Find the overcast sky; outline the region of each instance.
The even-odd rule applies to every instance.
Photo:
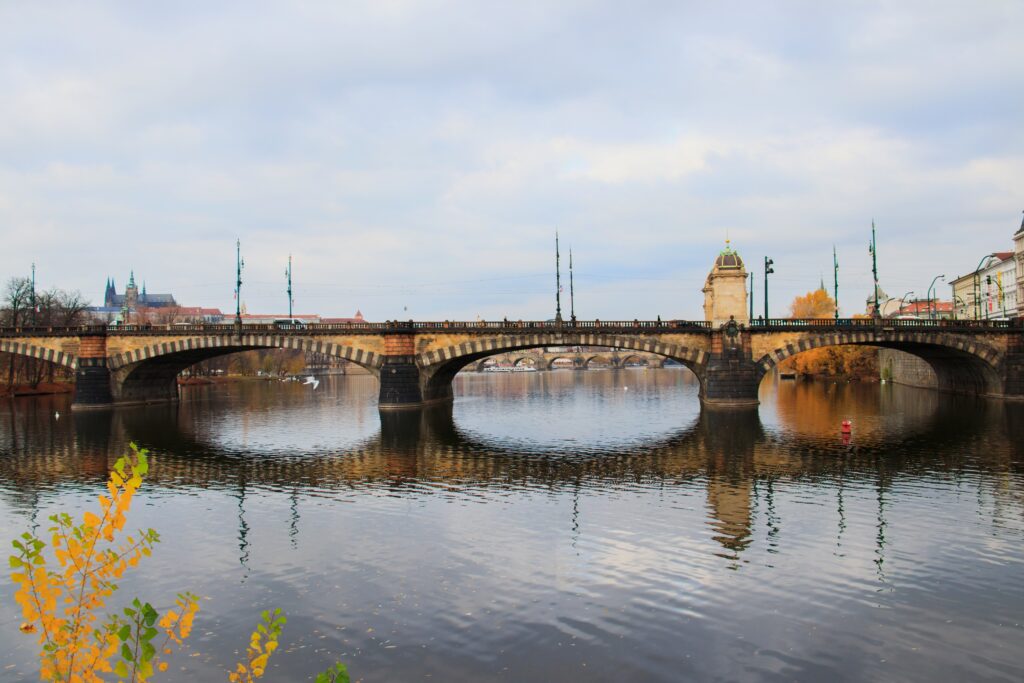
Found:
[[[838,247],[842,312],[861,312],[870,290],[869,224],[878,222],[881,286],[895,297],[910,289],[922,296],[933,276],[969,273],[986,252],[1009,249],[1024,208],[1024,2],[946,2],[529,2],[176,2],[172,3],[0,2],[0,278],[27,274],[34,260],[40,286],[78,289],[99,304],[108,274],[122,291],[131,267],[152,293],[172,292],[180,304],[233,308],[235,240],[240,237],[246,265],[242,298],[251,313],[286,311],[284,273],[288,252],[294,255],[296,312],[348,316],[359,307],[368,319],[547,318],[554,315],[554,232],[574,254],[577,314],[582,318],[701,318],[702,281],[728,235],[755,274],[756,314],[763,307],[762,259],[772,256],[771,313],[783,314],[793,296],[832,280],[832,244]]]

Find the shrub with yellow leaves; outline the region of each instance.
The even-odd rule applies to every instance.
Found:
[[[26,633],[39,633],[41,679],[53,681],[101,681],[100,673],[111,673],[134,682],[148,679],[156,667],[165,668],[170,643],[180,644],[188,637],[198,605],[198,597],[187,592],[178,595],[177,610],[169,611],[162,620],[151,605],[136,599],[122,613],[101,616],[123,574],[150,553],[160,537],[152,528],[132,535],[125,534],[126,514],[148,468],[147,452],[132,444],[129,456],[117,460],[107,483],[107,495],[99,496],[100,515],[87,511],[79,524],[68,514],[51,515],[50,544],[28,531],[12,543],[18,554],[10,556],[11,577],[17,587],[15,597],[25,620],[20,629]],[[162,630],[164,643],[159,652],[154,641]],[[49,546],[52,557],[44,553]]]
[[[102,682],[106,672],[133,683],[144,681],[168,667],[167,657],[189,637],[198,608],[199,596],[186,592],[178,594],[174,607],[162,615],[149,603],[136,598],[120,612],[100,616],[128,568],[137,566],[141,558],[149,556],[160,536],[152,529],[138,531],[135,535],[126,535],[124,529],[131,502],[149,469],[147,451],[131,444],[131,453],[116,462],[106,486],[107,494],[99,496],[100,514],[87,511],[78,525],[69,514],[51,515],[50,544],[28,531],[12,543],[18,554],[10,556],[11,577],[17,588],[15,596],[25,620],[19,627],[24,634],[39,633],[41,680],[80,683]],[[286,620],[279,608],[272,613],[265,611],[250,640],[245,663],[240,662],[229,676],[231,683],[251,683],[263,675],[270,657],[278,646],[278,640]],[[317,683],[348,683],[349,676],[341,663],[316,676]],[[53,554],[50,560],[45,553],[48,546]]]

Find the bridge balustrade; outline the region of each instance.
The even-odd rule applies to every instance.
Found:
[[[622,321],[590,320],[561,321],[409,321],[314,323],[302,325],[256,324],[244,323],[240,330],[246,334],[268,333],[297,335],[334,332],[376,334],[391,332],[412,333],[421,330],[495,331],[510,330],[530,330],[561,331],[607,329],[619,331],[640,330],[650,331],[687,330],[713,330],[712,324],[707,321],[665,320],[659,321],[642,320]],[[826,329],[904,329],[983,330],[1024,329],[1024,318],[1001,320],[942,319],[840,318],[797,319],[771,318],[750,320],[744,327],[752,331]],[[30,336],[129,335],[164,335],[168,333],[230,335],[237,333],[239,328],[232,324],[195,323],[191,324],[153,324],[54,326],[14,326],[0,327],[0,337]]]

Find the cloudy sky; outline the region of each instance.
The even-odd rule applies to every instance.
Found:
[[[242,298],[251,312],[285,311],[284,270],[289,251],[294,255],[296,311],[348,316],[358,308],[370,319],[547,318],[554,314],[554,232],[574,253],[577,314],[584,318],[701,317],[701,282],[728,235],[755,273],[756,313],[762,309],[761,262],[766,254],[776,261],[770,289],[772,313],[783,313],[792,297],[831,280],[832,244],[839,250],[842,312],[859,312],[870,289],[869,224],[878,222],[881,284],[890,294],[923,293],[935,274],[963,275],[988,251],[1009,249],[1024,203],[1024,2],[675,2],[475,1],[68,3],[0,3],[0,278],[27,274],[34,260],[40,285],[77,289],[98,304],[108,274],[123,288],[130,269],[154,292],[172,292],[180,303],[233,309],[235,239],[241,239],[246,266]]]

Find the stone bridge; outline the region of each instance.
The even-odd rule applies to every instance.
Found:
[[[756,407],[759,383],[779,362],[803,351],[830,346],[863,345],[900,349],[924,359],[936,372],[939,390],[1015,399],[1024,399],[1024,339],[1022,321],[944,321],[861,319],[822,320],[764,320],[747,327],[730,323],[713,329],[709,323],[680,321],[470,322],[395,322],[297,326],[288,330],[272,326],[199,325],[0,329],[0,351],[38,358],[75,369],[77,380],[74,405],[79,408],[177,399],[177,375],[192,364],[220,355],[255,349],[277,348],[310,351],[342,358],[365,367],[380,380],[379,408],[383,409],[408,408],[452,400],[452,379],[462,369],[497,354],[549,347],[607,347],[623,354],[642,352],[672,359],[690,368],[700,381],[702,404],[712,407]]]

